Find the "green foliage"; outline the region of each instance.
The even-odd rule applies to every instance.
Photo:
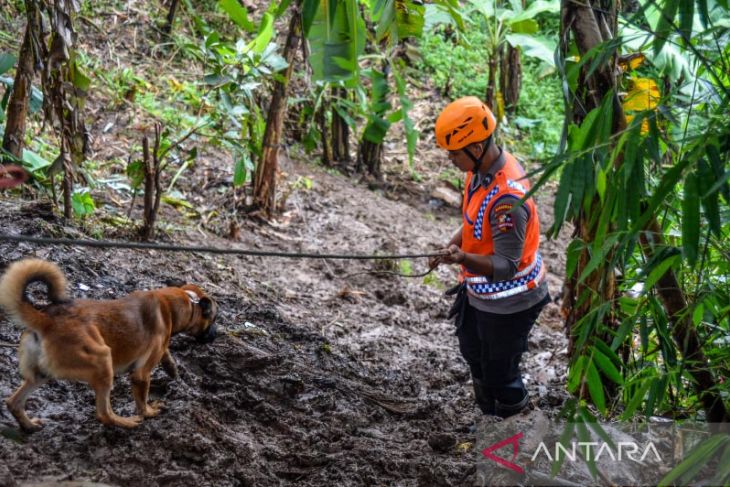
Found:
[[[537,60],[526,58],[523,62],[523,77],[521,94],[515,118],[501,122],[500,127],[506,138],[517,152],[541,159],[557,150],[563,123],[563,105],[559,79],[555,73]],[[466,96],[484,97],[487,84],[487,59],[486,34],[476,29],[466,31],[458,38],[448,30],[438,29],[433,32],[425,32],[419,43],[420,58],[418,69],[428,74],[432,83],[447,98],[454,99]]]
[[[486,89],[487,74],[486,49],[485,44],[486,35],[475,29],[464,32],[460,43],[451,32],[438,29],[434,32],[425,32],[419,43],[419,51],[422,58],[417,67],[428,74],[431,81],[444,96],[454,99],[466,96],[482,96]]]
[[[348,0],[337,2],[326,0],[305,0],[303,8],[304,28],[304,33],[309,43],[311,52],[309,58],[315,80],[331,82],[340,81],[348,81],[352,84],[357,82],[359,75],[359,68],[358,59],[365,47],[365,25],[356,0]]]
[[[76,190],[72,195],[72,205],[74,213],[77,217],[83,218],[93,213],[96,208],[95,204],[88,190],[83,188],[82,190]]]
[[[568,386],[574,393],[584,383],[598,409],[610,411],[611,406],[600,395],[609,380],[618,387],[618,404],[612,407],[626,420],[639,415],[670,414],[703,416],[694,378],[687,370],[695,366],[686,356],[685,344],[677,341],[677,321],[694,328],[719,396],[727,400],[730,388],[724,379],[730,370],[730,294],[726,285],[730,276],[730,193],[729,178],[730,140],[730,81],[723,67],[730,61],[730,51],[720,47],[730,36],[729,25],[710,32],[696,30],[697,14],[719,23],[730,14],[726,6],[712,3],[712,9],[702,14],[707,2],[698,2],[699,14],[683,2],[647,2],[636,18],[623,19],[626,37],[599,47],[568,68],[566,83],[576,89],[570,71],[585,67],[589,72],[608,60],[607,53],[641,51],[647,62],[628,68],[619,91],[631,92],[637,84],[645,88],[637,92],[647,101],[638,109],[636,101],[622,100],[629,111],[627,128],[612,135],[612,122],[615,116],[613,93],[605,93],[601,106],[587,114],[581,123],[569,127],[566,152],[557,155],[548,170],[563,169],[555,204],[555,231],[563,221],[581,216],[595,231],[594,242],[573,241],[568,250],[568,272],[575,270],[580,252],[586,249],[589,260],[577,281],[583,281],[600,266],[619,271],[616,306],[603,302],[598,294],[588,289],[577,300],[590,302],[590,311],[575,324],[578,353],[569,371]],[[667,316],[665,279],[670,271],[678,281],[676,290],[687,304],[676,316]],[[657,222],[663,242],[645,255],[641,246],[655,239],[645,233],[648,222]],[[680,465],[665,481],[670,484],[680,478],[686,480],[697,472],[697,461]],[[718,442],[699,447],[695,459],[725,447]],[[672,49],[688,59],[677,72],[670,61]],[[634,42],[639,26],[647,31],[642,44]],[[610,346],[597,339],[603,335],[611,338]],[[621,349],[621,361],[614,353]]]

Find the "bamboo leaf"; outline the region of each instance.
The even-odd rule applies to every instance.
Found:
[[[585,246],[584,241],[577,239],[573,239],[569,245],[566,251],[566,278],[572,278],[577,266],[581,254]]]
[[[673,266],[678,263],[682,258],[678,255],[672,255],[661,262],[657,265],[652,268],[647,279],[644,284],[644,291],[647,292],[652,289],[661,277]]]
[[[579,213],[581,204],[582,204],[585,191],[587,175],[590,174],[592,179],[592,163],[591,158],[586,155],[575,160],[570,188],[572,195],[568,212],[569,215],[575,216]]]
[[[579,415],[588,426],[613,449],[618,449],[613,439],[606,431],[597,420],[597,418],[585,407],[581,406],[578,411]]]
[[[713,143],[708,143],[705,148],[707,156],[709,160],[716,178],[718,182],[708,191],[712,192],[715,188],[715,185],[719,185],[722,189],[722,193],[726,203],[730,204],[730,184],[728,184],[728,178],[730,178],[730,171],[725,172],[725,163],[721,156],[717,146]]]
[[[718,186],[711,183],[714,179],[714,174],[712,169],[703,157],[699,159],[698,164],[699,192],[701,196],[701,201],[705,216],[709,222],[710,230],[718,237],[720,237],[721,231],[721,215],[720,217]],[[718,189],[711,190],[716,187]]]
[[[410,118],[409,113],[413,105],[407,93],[407,88],[405,80],[399,70],[394,69],[393,72],[399,97],[400,105],[400,111],[405,129],[406,139],[406,143],[410,167],[414,167],[414,158],[418,140],[420,135],[419,131],[415,129],[415,125],[412,119]]]
[[[710,25],[710,20],[708,7],[707,0],[697,0],[697,6],[701,23],[702,23],[703,28],[707,29],[708,25]]]
[[[720,459],[715,477],[713,478],[711,482],[717,485],[728,485],[730,482],[730,444],[727,444],[721,459]]]
[[[664,202],[666,197],[674,188],[680,179],[685,168],[693,162],[692,157],[683,157],[677,164],[666,172],[663,176],[649,203],[639,219],[636,220],[632,228],[627,235],[634,235],[641,229],[643,229],[647,222],[654,216],[656,211]]]
[[[685,478],[683,483],[688,482],[695,474],[699,472],[704,465],[713,460],[713,455],[722,448],[730,444],[730,437],[726,434],[718,434],[709,438],[698,445],[687,458],[678,465],[663,478],[658,484],[660,487],[678,484],[677,480],[683,477]]]
[[[599,168],[596,173],[596,189],[599,195],[602,204],[605,200],[605,195],[607,184],[607,179],[606,172],[601,168]]]
[[[592,440],[588,429],[579,410],[579,416],[580,420],[576,422],[576,435],[579,441],[585,444],[589,443]],[[595,461],[595,453],[594,455],[586,456],[583,459],[594,479],[599,479],[599,474]],[[584,409],[582,406],[580,409]]]
[[[679,3],[679,24],[680,32],[685,43],[690,42],[694,17],[694,0],[684,0]]]
[[[682,207],[682,243],[685,256],[690,264],[694,264],[697,260],[698,254],[700,227],[700,204],[699,183],[697,174],[693,172],[686,177],[684,187],[684,195]]]
[[[556,236],[562,224],[567,219],[567,211],[570,201],[571,191],[568,183],[572,181],[572,172],[576,161],[570,161],[563,166],[563,168],[558,190],[554,203],[554,217],[555,219],[551,233]]]
[[[665,388],[666,388],[667,379],[666,375],[661,377],[657,377],[653,380],[647,397],[645,415],[648,418],[654,414],[657,403],[661,404]]]
[[[606,411],[605,397],[603,385],[598,371],[593,361],[592,360],[588,362],[586,370],[586,379],[590,395],[595,406],[605,415]]]
[[[597,337],[594,341],[594,346],[601,352],[613,363],[615,367],[619,368],[622,366],[623,362],[612,348],[611,348],[602,340]]]
[[[666,0],[664,7],[661,11],[660,17],[657,26],[656,33],[654,37],[653,46],[655,57],[659,54],[672,32],[672,25],[675,19],[680,0]],[[684,0],[684,2],[689,0]]]
[[[643,354],[647,353],[649,342],[649,330],[646,315],[641,315],[639,322],[639,333],[641,341],[641,349]]]
[[[568,377],[567,390],[572,393],[576,391],[581,381],[584,367],[587,360],[586,356],[580,355],[576,360],[569,370]]]
[[[605,264],[605,259],[616,243],[620,235],[612,235],[604,240],[600,249],[596,252],[594,252],[589,262],[584,269],[579,278],[579,282],[583,282],[588,276],[602,264]]]
[[[303,36],[308,37],[311,28],[320,5],[320,0],[304,0],[302,10],[302,22]]]
[[[692,321],[695,326],[699,325],[702,321],[704,317],[704,314],[705,308],[703,303],[698,303],[693,311],[692,316]]]
[[[611,345],[611,350],[616,350],[626,338],[633,329],[634,327],[635,321],[633,316],[629,316],[623,320],[620,326],[615,335]]]
[[[647,392],[652,384],[652,379],[644,379],[641,385],[637,388],[634,394],[626,407],[622,416],[622,420],[627,420],[631,419],[634,413],[643,400]]]
[[[594,355],[593,357],[600,370],[603,371],[606,376],[615,383],[621,385],[623,384],[623,378],[619,371],[610,359],[595,347],[593,349]]]
[[[573,437],[575,429],[576,421],[568,421],[558,441],[558,443],[565,447],[567,452],[569,445],[569,440]],[[551,475],[554,477],[559,472],[562,465],[566,459],[568,455],[560,455],[556,457],[551,466]]]

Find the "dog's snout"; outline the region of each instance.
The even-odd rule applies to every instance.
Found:
[[[212,342],[216,338],[217,334],[217,325],[213,322],[204,332],[196,336],[197,343],[206,344]]]

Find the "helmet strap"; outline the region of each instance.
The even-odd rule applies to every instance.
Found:
[[[481,153],[478,159],[466,146],[463,150],[474,163],[474,166],[472,170],[472,174],[477,174],[485,157],[487,153],[487,150],[491,144],[492,136],[491,134],[484,142],[484,145]]]

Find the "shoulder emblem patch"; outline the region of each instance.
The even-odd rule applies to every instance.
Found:
[[[495,214],[506,213],[512,212],[513,206],[511,203],[497,203],[494,208],[493,210]]]
[[[498,228],[501,233],[505,233],[514,228],[514,224],[512,216],[509,212],[504,212],[496,214],[496,219]]]

